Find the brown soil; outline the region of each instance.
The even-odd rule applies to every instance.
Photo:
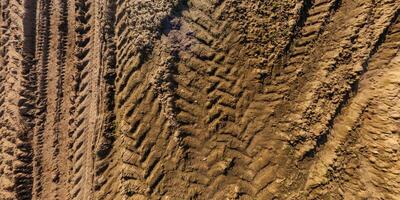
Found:
[[[69,199],[84,200],[99,199],[110,200],[129,199],[195,200],[224,199],[264,200],[273,199],[291,200],[316,199],[376,199],[399,200],[400,194],[400,1],[394,0],[142,0],[0,0],[0,200],[29,199],[44,200]]]

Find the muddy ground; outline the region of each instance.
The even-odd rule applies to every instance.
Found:
[[[62,200],[66,199],[87,200],[151,199],[180,200],[238,199],[242,200],[371,199],[399,200],[400,193],[400,1],[395,0],[91,0],[0,0],[0,200]]]

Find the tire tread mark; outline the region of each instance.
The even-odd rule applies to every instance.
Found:
[[[115,80],[116,72],[115,74],[116,60],[116,45],[114,40],[115,36],[116,3],[112,0],[104,2],[104,17],[105,22],[103,26],[102,47],[101,52],[105,52],[101,60],[103,68],[104,68],[101,75],[103,92],[101,98],[104,98],[101,102],[103,105],[104,113],[97,132],[100,133],[96,142],[95,150],[96,154],[94,163],[95,167],[95,182],[94,189],[96,190],[96,194],[95,198],[99,199],[103,199],[107,196],[107,192],[103,192],[103,187],[108,184],[112,176],[113,171],[110,171],[110,167],[116,162],[111,160],[114,154],[114,150],[113,146],[115,139],[115,119],[116,117],[114,112],[115,106]]]
[[[22,14],[25,10],[31,11],[30,2],[14,1],[0,2],[0,8],[1,15],[0,19],[1,27],[1,50],[0,59],[1,65],[0,74],[0,81],[2,85],[0,89],[2,96],[0,99],[0,132],[1,150],[0,156],[2,160],[0,163],[2,170],[0,177],[2,195],[2,199],[30,199],[32,192],[32,151],[31,134],[34,124],[33,114],[34,108],[31,96],[26,94],[33,93],[34,89],[30,83],[34,83],[34,73],[30,74],[29,70],[31,67],[34,51],[31,47],[33,42],[32,37],[34,37],[30,19]]]
[[[400,11],[400,9],[395,7],[394,11],[391,16],[386,17],[390,19],[381,31],[377,34],[376,38],[373,38],[374,42],[371,48],[368,49],[368,54],[365,58],[361,58],[361,64],[360,68],[356,68],[357,78],[349,83],[346,87],[346,92],[341,91],[340,93],[341,99],[336,105],[335,111],[329,115],[329,119],[327,122],[326,126],[331,127],[336,117],[340,115],[341,110],[346,106],[351,98],[357,91],[358,86],[360,78],[367,72],[369,63],[371,58],[375,55],[381,46],[384,42],[392,26],[396,26],[395,25],[398,20]],[[317,148],[325,143],[329,131],[320,130],[316,129],[316,131],[320,131],[315,139],[317,141],[316,145],[304,154],[303,156],[307,156],[311,155],[311,156],[315,154]],[[312,107],[312,105],[319,100],[315,100],[310,102]],[[307,115],[308,110],[306,109],[304,114]]]
[[[93,32],[91,23],[93,22],[92,9],[92,2],[79,0],[75,2],[76,13],[76,25],[75,30],[76,34],[75,53],[75,66],[76,70],[75,85],[75,103],[71,130],[70,135],[72,138],[71,147],[73,152],[70,159],[73,161],[71,180],[72,188],[70,192],[71,199],[83,199],[90,198],[91,186],[91,176],[90,171],[88,171],[88,167],[90,160],[89,156],[92,156],[91,152],[90,137],[92,137],[92,133],[90,131],[88,119],[90,106],[91,94],[91,78],[88,72],[91,70],[92,64],[92,53],[91,46],[93,43],[93,39],[91,35]]]
[[[169,140],[174,128],[174,114],[170,112],[171,104],[169,86],[163,85],[170,73],[169,58],[165,59],[156,55],[154,51],[160,44],[156,41],[162,31],[164,23],[170,20],[176,8],[180,6],[180,1],[173,2],[168,6],[168,2],[164,2],[163,12],[157,12],[155,26],[149,30],[143,23],[148,23],[137,16],[127,16],[128,12],[140,12],[139,5],[129,5],[130,1],[121,1],[116,3],[116,45],[117,51],[116,100],[118,128],[117,133],[121,134],[116,142],[121,144],[123,148],[119,153],[122,159],[120,164],[121,176],[119,177],[121,193],[116,192],[118,186],[113,186],[109,194],[114,198],[121,196],[128,198],[140,197],[144,198],[155,195],[163,181],[166,173],[164,167],[171,161],[165,162],[164,158],[169,151],[161,149],[169,147],[174,148],[174,140]],[[129,24],[136,23],[139,30],[132,30]],[[151,152],[164,152],[157,155]],[[149,3],[139,2],[144,5]],[[136,38],[140,32],[140,38]],[[155,61],[154,57],[160,60]]]
[[[60,1],[58,7],[55,11],[58,11],[58,13],[54,13],[56,20],[53,25],[57,26],[55,37],[57,37],[56,47],[55,64],[57,65],[56,74],[56,89],[55,108],[54,113],[55,115],[52,127],[53,127],[52,154],[52,158],[55,162],[52,167],[52,175],[51,179],[55,187],[52,187],[51,193],[54,195],[53,198],[58,199],[62,198],[59,196],[68,195],[63,193],[59,190],[66,190],[59,187],[62,183],[64,177],[62,177],[60,163],[64,161],[60,157],[60,145],[62,145],[62,132],[61,128],[62,116],[62,111],[64,95],[65,79],[65,68],[68,41],[67,39],[69,30],[68,23],[68,15],[69,3],[65,1]]]
[[[328,167],[332,165],[337,157],[340,156],[338,153],[345,143],[352,131],[360,128],[359,125],[360,121],[364,115],[368,112],[367,108],[370,109],[373,97],[371,97],[372,91],[375,87],[381,89],[384,81],[391,75],[380,77],[378,82],[374,82],[374,76],[368,75],[371,74],[377,73],[376,70],[392,71],[391,67],[395,66],[393,59],[399,54],[400,50],[398,46],[398,42],[400,37],[400,19],[397,15],[397,20],[395,16],[393,23],[387,27],[380,37],[381,44],[379,48],[377,46],[376,53],[371,52],[371,58],[368,64],[368,72],[366,72],[364,78],[360,79],[360,84],[364,85],[349,101],[349,105],[335,118],[332,124],[332,128],[328,134],[329,139],[324,146],[320,146],[321,150],[315,153],[317,159],[315,160],[310,168],[310,174],[305,187],[311,191],[315,190],[322,185],[319,180],[328,174]],[[383,74],[391,74],[387,72]],[[362,83],[367,82],[368,84]]]
[[[34,184],[34,196],[37,198],[41,198],[44,190],[43,185],[43,154],[44,134],[45,124],[47,112],[47,87],[48,83],[47,76],[47,71],[49,59],[50,22],[50,10],[51,8],[50,1],[46,0],[42,0],[38,2],[38,10],[40,11],[38,15],[38,21],[36,29],[37,34],[36,47],[36,53],[35,58],[37,61],[36,69],[37,71],[37,93],[36,106],[37,110],[36,115],[36,122],[34,136],[35,153],[34,156]]]
[[[193,180],[200,180],[201,184],[190,182],[193,187],[202,190],[206,189],[208,193],[206,198],[211,199],[221,194],[216,194],[220,186],[227,181],[224,174],[233,166],[234,161],[242,162],[248,158],[245,154],[234,151],[224,145],[223,141],[231,140],[241,142],[237,137],[234,127],[236,117],[234,112],[241,97],[241,86],[243,79],[240,75],[240,69],[235,64],[235,57],[240,50],[233,44],[237,44],[238,36],[228,30],[228,26],[218,32],[216,28],[208,25],[213,24],[217,25],[221,23],[213,18],[212,6],[190,1],[189,10],[182,13],[182,30],[188,31],[191,42],[191,50],[180,50],[177,65],[177,72],[174,76],[174,80],[177,84],[175,102],[177,111],[176,118],[183,136],[182,141],[189,150],[190,158],[207,160],[204,164],[195,167],[196,172],[192,173]],[[233,178],[241,185],[246,185],[245,181],[238,177]],[[174,44],[173,38],[175,33],[170,33],[171,43]],[[219,148],[209,149],[208,144]],[[204,130],[201,130],[200,126],[204,126]],[[224,134],[231,131],[234,133]],[[198,88],[199,92],[194,89]]]

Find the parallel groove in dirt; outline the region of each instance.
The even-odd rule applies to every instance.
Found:
[[[395,57],[398,56],[399,50],[398,42],[400,26],[398,11],[396,12],[391,23],[381,35],[382,39],[378,40],[378,43],[381,48],[375,50],[368,65],[368,71],[358,85],[361,87],[352,99],[350,104],[345,108],[348,109],[337,118],[331,131],[333,135],[331,136],[324,148],[324,151],[317,154],[325,155],[325,157],[319,157],[324,160],[319,160],[313,161],[316,163],[314,167],[310,172],[311,174],[315,174],[308,184],[308,187],[315,187],[318,183],[318,181],[324,180],[324,176],[326,176],[328,170],[327,166],[333,165],[335,161],[334,157],[341,156],[336,153],[342,151],[344,143],[347,143],[349,136],[352,132],[360,129],[359,122],[373,106],[372,99],[378,98],[374,94],[373,90],[381,90],[386,88],[382,85],[386,78],[393,78],[389,76],[399,72],[384,68],[389,72],[378,72],[381,73],[386,73],[390,75],[381,77],[382,81],[376,82],[373,75],[379,75],[377,70],[384,60],[386,66],[394,67],[394,70],[399,70],[395,63],[391,64]],[[397,192],[393,191],[393,195]],[[323,163],[323,166],[319,166]]]
[[[35,184],[33,188],[34,190],[34,196],[41,199],[44,188],[43,182],[44,183],[43,179],[49,177],[43,176],[43,172],[49,170],[45,168],[50,166],[43,164],[44,160],[44,152],[43,150],[45,142],[45,126],[47,111],[47,88],[48,80],[47,74],[49,58],[50,22],[50,14],[51,2],[46,0],[38,1],[38,10],[39,8],[38,17],[39,23],[36,28],[37,34],[36,53],[35,58],[37,61],[36,65],[37,87],[36,107],[37,111],[36,116],[36,122],[34,134],[34,146],[35,150],[34,159],[34,182]]]
[[[1,89],[2,97],[0,100],[0,112],[1,118],[0,122],[1,144],[1,153],[0,176],[2,199],[30,199],[32,186],[32,156],[31,136],[32,122],[32,107],[29,97],[26,92],[31,91],[30,78],[26,69],[30,67],[29,63],[33,56],[33,52],[29,45],[32,45],[32,27],[26,24],[30,22],[21,14],[25,7],[30,10],[30,6],[29,2],[8,1],[10,2],[1,2],[1,43],[2,47],[1,60]]]
[[[369,63],[371,57],[373,57],[383,43],[384,43],[389,30],[396,21],[398,21],[400,11],[399,9],[395,11],[395,13],[390,21],[390,24],[386,26],[380,34],[369,54],[367,59],[361,63],[362,67],[363,68],[361,73],[360,76],[363,76],[364,73],[367,72]],[[353,90],[349,93],[354,93],[354,90],[357,90],[359,82],[360,81],[356,80],[351,84],[350,88]],[[353,95],[347,94],[345,98],[343,98],[345,101],[339,105],[339,109],[345,105],[347,105],[349,97]],[[325,134],[321,136],[320,135],[318,140],[326,140],[321,138],[326,138],[326,134]],[[319,142],[318,146],[319,145],[323,145],[323,142]],[[340,113],[340,109],[335,112]],[[333,121],[329,122],[331,124],[332,122]],[[331,119],[334,120],[335,118]]]
[[[75,90],[76,94],[75,105],[75,111],[73,115],[74,122],[74,128],[71,134],[71,146],[73,153],[71,157],[73,163],[71,181],[73,186],[70,194],[72,199],[88,199],[91,195],[91,177],[90,179],[91,172],[89,168],[91,159],[88,157],[93,156],[91,145],[93,134],[88,116],[91,114],[96,115],[90,109],[90,103],[94,100],[91,93],[92,87],[92,79],[90,76],[94,64],[93,57],[94,53],[91,49],[94,44],[94,32],[92,24],[94,22],[93,9],[93,1],[76,1],[75,4],[77,14],[75,32],[76,32],[75,61],[76,74],[75,81]]]
[[[112,146],[115,140],[115,115],[114,110],[115,104],[114,100],[115,90],[115,69],[116,65],[115,50],[116,50],[114,38],[115,34],[115,18],[116,6],[113,0],[104,1],[104,14],[103,18],[105,21],[102,45],[101,52],[104,52],[101,62],[104,68],[101,74],[105,79],[104,83],[101,83],[102,93],[102,97],[104,100],[102,107],[103,117],[98,131],[99,135],[96,144],[95,172],[96,173],[95,184],[95,190],[98,192],[94,198],[103,199],[107,196],[107,190],[103,186],[107,184],[109,174],[113,173],[110,166],[111,164],[115,165],[115,161],[111,163],[111,159],[116,149]]]
[[[55,114],[53,126],[54,137],[52,146],[54,147],[53,155],[52,160],[56,161],[55,165],[53,165],[53,182],[56,187],[56,191],[52,191],[56,195],[55,199],[65,198],[67,192],[66,192],[65,188],[60,188],[61,182],[61,167],[63,160],[60,153],[62,140],[63,139],[61,130],[62,112],[62,107],[64,95],[64,91],[63,89],[65,82],[65,73],[66,51],[67,46],[68,22],[68,3],[64,1],[59,1],[57,5],[59,5],[58,20],[54,26],[58,27],[57,28],[57,38],[56,65],[57,65],[56,86]],[[60,192],[60,190],[64,192]]]
[[[35,11],[36,1],[23,1],[22,4],[26,12],[30,13],[25,15],[22,21],[23,25],[23,42],[22,46],[23,52],[23,57],[21,75],[21,85],[20,98],[18,103],[20,107],[19,112],[21,116],[21,124],[24,126],[18,136],[21,141],[20,148],[22,152],[18,157],[25,163],[21,165],[17,165],[17,172],[23,174],[22,176],[16,179],[17,185],[16,187],[18,199],[31,199],[32,195],[33,179],[32,175],[33,169],[33,161],[32,157],[33,151],[33,136],[32,132],[35,124],[34,119],[34,98],[32,95],[35,89],[36,80],[35,73],[30,70],[34,67],[32,63],[35,52],[35,29],[34,25],[36,12]]]
[[[389,16],[388,20],[389,24],[386,24],[385,29],[382,29],[380,33],[376,33],[378,34],[372,40],[376,42],[372,45],[372,48],[369,48],[369,53],[363,58],[361,58],[357,59],[359,63],[357,63],[353,64],[358,67],[355,72],[359,78],[362,74],[366,72],[369,59],[376,51],[378,49],[385,37],[387,28],[390,27],[391,23],[391,19],[396,19],[398,16],[398,10],[395,10],[394,13],[395,14],[388,12],[390,16],[391,13],[393,17]],[[334,103],[337,105],[337,109],[333,112],[338,113],[339,113],[343,106],[347,104],[347,99],[349,98],[351,91],[352,93],[353,88],[356,88],[358,83],[358,78],[353,78],[353,80],[349,80],[350,85],[346,85],[342,88],[347,88],[346,91],[347,92],[341,91],[340,92],[342,96],[337,97],[342,100],[338,101],[340,102]],[[319,140],[325,140],[320,137],[325,137],[323,132],[321,135],[317,135],[317,137],[322,139],[317,139],[317,143],[320,143]],[[333,114],[332,119],[327,121],[328,124],[330,124],[337,114]],[[331,91],[324,91],[319,94],[324,96],[324,92],[333,92]],[[333,66],[337,65],[341,65],[339,64],[333,63]],[[335,81],[333,80],[331,81],[326,81],[332,83]],[[319,88],[323,88],[320,85]],[[305,111],[308,112],[312,112],[310,111]],[[316,105],[317,103],[313,104]]]
[[[2,86],[1,84],[2,89],[1,112],[1,150],[2,155],[1,162],[1,180],[2,184],[1,187],[1,191],[5,199],[10,199],[15,198],[15,194],[13,192],[12,167],[8,163],[12,162],[12,157],[13,155],[8,152],[6,148],[13,148],[13,146],[10,147],[8,138],[7,134],[10,134],[9,127],[10,127],[9,123],[5,118],[9,116],[8,105],[9,104],[6,91],[9,89],[8,79],[8,75],[9,67],[6,65],[10,62],[9,57],[9,52],[12,47],[10,43],[10,35],[7,29],[2,28],[1,43],[2,43],[1,50],[1,66]],[[1,15],[2,19],[2,26],[10,26],[11,24],[10,18],[9,14],[6,14],[9,9],[7,5],[1,2],[2,11]],[[14,27],[9,27],[14,29]]]
[[[399,25],[400,2],[392,0],[289,0],[285,1],[187,0],[142,1],[126,0],[67,0],[0,0],[0,199],[245,199],[396,199],[400,198],[399,167],[399,65],[400,30]]]
[[[309,16],[309,12],[312,12],[312,10],[309,10],[319,3],[311,0],[306,0],[304,1],[303,1],[299,10],[298,9],[299,14],[295,24],[294,24],[291,33],[292,31],[292,35],[286,45],[282,52],[279,53],[277,59],[279,63],[279,61],[290,49],[290,48],[293,44],[295,39],[298,35],[298,32],[300,32],[305,24]],[[271,71],[275,70],[272,67]]]

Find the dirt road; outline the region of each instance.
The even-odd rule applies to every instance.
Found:
[[[171,199],[217,199],[293,199],[400,199],[400,0],[287,0],[283,1],[251,0],[0,0],[0,199],[68,200]]]

